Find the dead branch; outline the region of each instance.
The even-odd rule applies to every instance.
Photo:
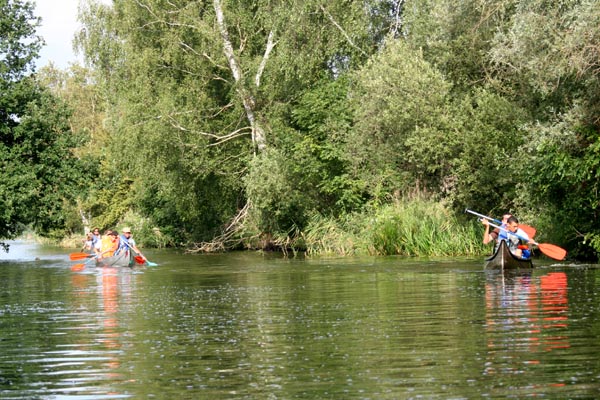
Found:
[[[196,244],[193,249],[188,251],[194,253],[203,252],[216,252],[229,250],[238,246],[244,239],[237,236],[244,226],[245,221],[249,213],[251,207],[251,203],[249,200],[246,204],[228,224],[220,235],[209,242],[203,242]],[[245,239],[254,239],[254,236]]]
[[[251,133],[251,127],[243,127],[225,135],[218,135],[213,133],[194,130],[189,129],[184,127],[180,125],[178,121],[170,115],[166,115],[167,119],[170,121],[170,125],[174,128],[178,130],[183,132],[195,134],[208,137],[217,141],[218,142],[208,145],[211,146],[217,145],[238,137],[246,135]]]

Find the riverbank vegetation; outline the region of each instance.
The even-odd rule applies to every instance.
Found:
[[[82,28],[75,40],[87,63],[62,72],[51,67],[25,75],[70,108],[69,124],[59,131],[78,139],[70,152],[81,166],[69,175],[76,183],[62,179],[53,186],[62,206],[50,219],[53,234],[83,232],[83,226],[113,227],[124,224],[132,226],[139,243],[155,246],[185,246],[196,252],[249,248],[305,250],[309,253],[439,255],[475,254],[483,251],[478,223],[462,212],[467,207],[495,217],[509,211],[538,230],[537,240],[564,246],[572,258],[593,259],[600,253],[599,189],[600,179],[600,110],[598,101],[600,69],[600,10],[596,1],[550,2],[539,0],[453,0],[311,0],[299,2],[260,1],[249,4],[229,0],[197,1],[113,1],[111,5],[84,0],[81,9]],[[7,0],[8,7],[23,9],[25,2]]]
[[[412,200],[410,201],[395,201],[377,208],[346,216],[343,220],[318,216],[310,220],[302,237],[308,254],[328,254],[345,255],[349,254],[431,256],[479,255],[491,250],[482,244],[482,232],[480,224],[466,223],[457,218],[438,202],[423,200]]]

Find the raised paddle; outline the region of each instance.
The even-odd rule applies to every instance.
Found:
[[[558,246],[552,244],[542,243],[538,243],[530,239],[530,240],[499,226],[489,223],[489,225],[494,227],[505,231],[509,234],[517,237],[522,240],[533,244],[537,246],[543,254],[553,259],[561,261],[565,259],[567,252],[566,250]]]
[[[68,256],[71,258],[69,259],[74,261],[77,260],[81,260],[93,257],[96,255],[94,254],[79,252],[77,253],[72,253]]]
[[[536,232],[536,228],[533,227],[525,224],[519,223],[519,228],[521,228],[532,240],[535,236]],[[476,212],[472,210],[466,209],[465,208],[465,212],[472,214],[481,218],[484,218],[490,221],[494,222],[498,224],[502,224],[502,221],[493,218]]]

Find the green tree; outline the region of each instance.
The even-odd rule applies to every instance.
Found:
[[[457,133],[452,128],[449,93],[452,85],[431,64],[424,60],[420,51],[412,49],[404,40],[389,41],[386,48],[356,74],[356,81],[351,94],[356,112],[354,116],[355,125],[346,138],[347,159],[351,162],[353,175],[360,181],[371,198],[381,202],[389,201],[392,194],[405,195],[414,190],[437,191],[443,180],[449,173],[450,162],[457,149]]]
[[[41,234],[64,234],[65,222],[65,206],[73,199],[81,174],[79,162],[70,150],[78,144],[76,136],[71,135],[68,123],[69,109],[40,84],[32,74],[32,62],[36,57],[42,40],[34,34],[39,20],[33,16],[33,6],[30,2],[15,0],[0,0],[0,200],[0,238],[14,238],[25,225],[30,225]]]
[[[453,90],[464,93],[469,91],[474,86],[486,86],[491,78],[490,52],[495,35],[499,32],[504,32],[515,12],[515,0],[464,0],[460,1],[442,0],[406,0],[403,17],[406,40],[414,47],[422,50],[424,59],[436,67],[453,85]]]
[[[522,191],[526,200],[551,216],[541,219],[548,225],[556,226],[554,236],[557,241],[567,244],[573,256],[584,258],[597,257],[600,252],[600,221],[598,197],[600,170],[600,108],[599,104],[600,68],[598,61],[600,53],[600,34],[597,27],[600,20],[600,8],[595,0],[549,2],[537,0],[516,2],[516,11],[506,32],[496,35],[492,56],[495,74],[505,87],[518,95],[515,99],[530,108],[534,118],[527,128],[528,138],[527,155],[523,168],[526,177]]]
[[[313,86],[325,85],[363,62],[378,49],[385,34],[392,29],[390,9],[399,7],[399,2],[328,1],[314,0],[302,2],[260,1],[250,4],[236,1],[171,1],[146,0],[142,2],[114,1],[111,7],[89,1],[81,14],[84,26],[78,41],[87,59],[99,75],[97,81],[104,85],[107,103],[108,125],[111,132],[111,154],[121,162],[121,172],[136,182],[132,186],[145,212],[164,223],[175,224],[182,234],[195,240],[208,239],[248,203],[263,210],[271,210],[279,221],[298,221],[296,211],[284,218],[285,211],[272,208],[279,196],[276,189],[268,200],[269,186],[253,191],[260,182],[252,182],[251,177],[261,177],[263,172],[252,169],[285,162],[278,170],[287,178],[299,176],[300,167],[292,163],[289,150],[295,146],[285,136],[295,131],[293,111],[296,104]],[[309,193],[302,202],[309,208],[316,203]],[[290,147],[265,151],[284,142]],[[256,157],[272,157],[273,160],[252,161]]]

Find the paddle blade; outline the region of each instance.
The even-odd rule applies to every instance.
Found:
[[[74,271],[80,271],[84,269],[85,265],[86,264],[81,263],[80,264],[76,264],[71,267],[71,270]]]
[[[567,252],[566,250],[558,246],[551,244],[542,243],[538,243],[537,245],[541,252],[547,256],[553,259],[560,261],[565,259]]]
[[[536,233],[536,229],[534,227],[527,225],[523,224],[519,224],[519,228],[525,232],[531,240],[532,239],[533,239]]]
[[[134,257],[135,262],[139,264],[144,264],[146,261],[143,257],[138,255]]]
[[[92,254],[79,252],[77,253],[71,253],[69,256],[71,261],[72,260],[80,260],[95,256]]]
[[[154,267],[158,266],[158,264],[153,262],[147,261],[146,260],[146,265],[150,267]]]

